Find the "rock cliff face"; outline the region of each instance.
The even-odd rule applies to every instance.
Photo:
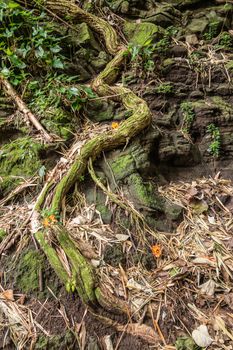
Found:
[[[179,217],[180,212],[170,207],[168,211],[165,204],[155,194],[157,185],[176,180],[192,180],[199,176],[209,176],[220,170],[224,177],[232,178],[232,152],[233,140],[231,133],[233,112],[232,111],[232,79],[233,75],[232,62],[233,33],[231,32],[232,24],[232,4],[218,2],[184,1],[156,2],[152,1],[105,1],[99,2],[106,14],[109,9],[131,22],[121,23],[123,34],[138,50],[142,56],[134,60],[129,68],[124,74],[121,83],[126,83],[147,101],[153,115],[152,127],[123,150],[117,150],[107,155],[108,166],[102,161],[98,163],[99,170],[103,172],[114,189],[113,177],[127,195],[144,211],[148,208],[147,217],[152,217],[157,227],[161,228],[159,216],[166,224]],[[152,60],[140,51],[140,38],[150,30],[152,40],[147,46],[147,50],[151,52]],[[110,115],[113,117],[111,104],[107,108],[103,105],[106,115],[101,114],[102,120],[107,121]],[[123,113],[115,112],[114,119],[125,118]],[[99,122],[99,113],[92,117]],[[112,14],[113,22],[119,19]],[[107,220],[112,216],[108,213]],[[164,216],[170,219],[164,221]]]

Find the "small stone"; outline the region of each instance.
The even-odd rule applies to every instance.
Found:
[[[181,206],[174,203],[166,203],[165,208],[166,217],[172,220],[178,220],[181,215],[183,211],[183,208]]]
[[[187,27],[187,31],[188,30],[192,33],[203,33],[207,27],[208,23],[208,20],[204,17],[200,18],[194,18]]]
[[[199,90],[195,90],[190,93],[190,98],[202,98],[203,96],[203,92],[202,92]]]
[[[199,42],[197,37],[196,34],[189,34],[191,35],[187,35],[186,38],[185,37],[187,43],[191,45],[197,45]]]
[[[184,46],[180,45],[174,45],[170,50],[170,54],[171,52],[172,56],[177,57],[186,57],[187,55],[187,50]]]

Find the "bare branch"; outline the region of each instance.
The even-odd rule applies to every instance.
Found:
[[[53,140],[52,135],[51,137],[39,122],[32,112],[29,109],[22,99],[20,98],[15,90],[12,86],[8,81],[7,79],[2,76],[0,76],[0,83],[2,86],[6,94],[11,97],[11,98],[15,103],[17,106],[18,110],[26,116],[26,117],[42,135],[47,142],[52,142]]]

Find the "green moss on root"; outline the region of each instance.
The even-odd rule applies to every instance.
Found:
[[[69,258],[72,268],[73,275],[76,277],[76,288],[81,299],[86,303],[94,303],[96,299],[94,294],[95,284],[95,278],[94,271],[92,267],[82,255],[77,248],[74,243],[70,238],[67,231],[61,226],[57,225],[54,229],[55,234],[61,246]]]

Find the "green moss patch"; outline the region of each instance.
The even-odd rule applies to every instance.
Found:
[[[122,180],[126,177],[133,173],[135,171],[136,165],[134,160],[131,154],[128,154],[120,156],[110,163],[111,168],[115,178],[117,181]]]
[[[45,110],[44,115],[45,115],[43,119],[41,120],[41,124],[51,133],[53,133],[61,137],[65,140],[69,139],[72,135],[75,129],[73,124],[72,121],[72,117],[69,113],[64,111],[62,108],[58,107],[49,107]]]
[[[32,249],[28,249],[23,255],[21,255],[17,269],[16,276],[16,280],[17,286],[22,292],[27,293],[37,291],[39,291],[39,272],[43,267],[43,262],[44,258],[42,254],[38,251],[36,251]]]
[[[41,144],[34,141],[29,137],[23,137],[16,140],[6,144],[0,149],[0,172],[2,180],[0,183],[0,191],[4,194],[9,192],[21,182],[23,178],[27,178],[35,174],[39,169],[42,165],[41,161],[39,158],[39,152],[44,148]]]
[[[146,207],[150,207],[155,209],[162,210],[163,208],[164,203],[163,199],[156,195],[155,191],[151,183],[144,183],[142,178],[138,173],[134,173],[128,177],[128,181],[129,191],[133,199],[141,206]]]
[[[64,334],[51,336],[49,337],[43,336],[45,335],[40,335],[35,345],[35,350],[45,350],[43,349],[58,350],[56,349],[64,350],[75,349],[73,348],[78,349],[78,345],[76,344],[76,340],[74,335],[72,334],[73,333],[68,331]]]
[[[135,45],[141,45],[143,46],[148,40],[152,39],[157,36],[158,33],[159,35],[159,27],[152,23],[137,23],[125,22],[123,30],[127,38],[130,42],[131,43]]]
[[[0,244],[4,238],[5,238],[7,234],[6,231],[0,228]]]

